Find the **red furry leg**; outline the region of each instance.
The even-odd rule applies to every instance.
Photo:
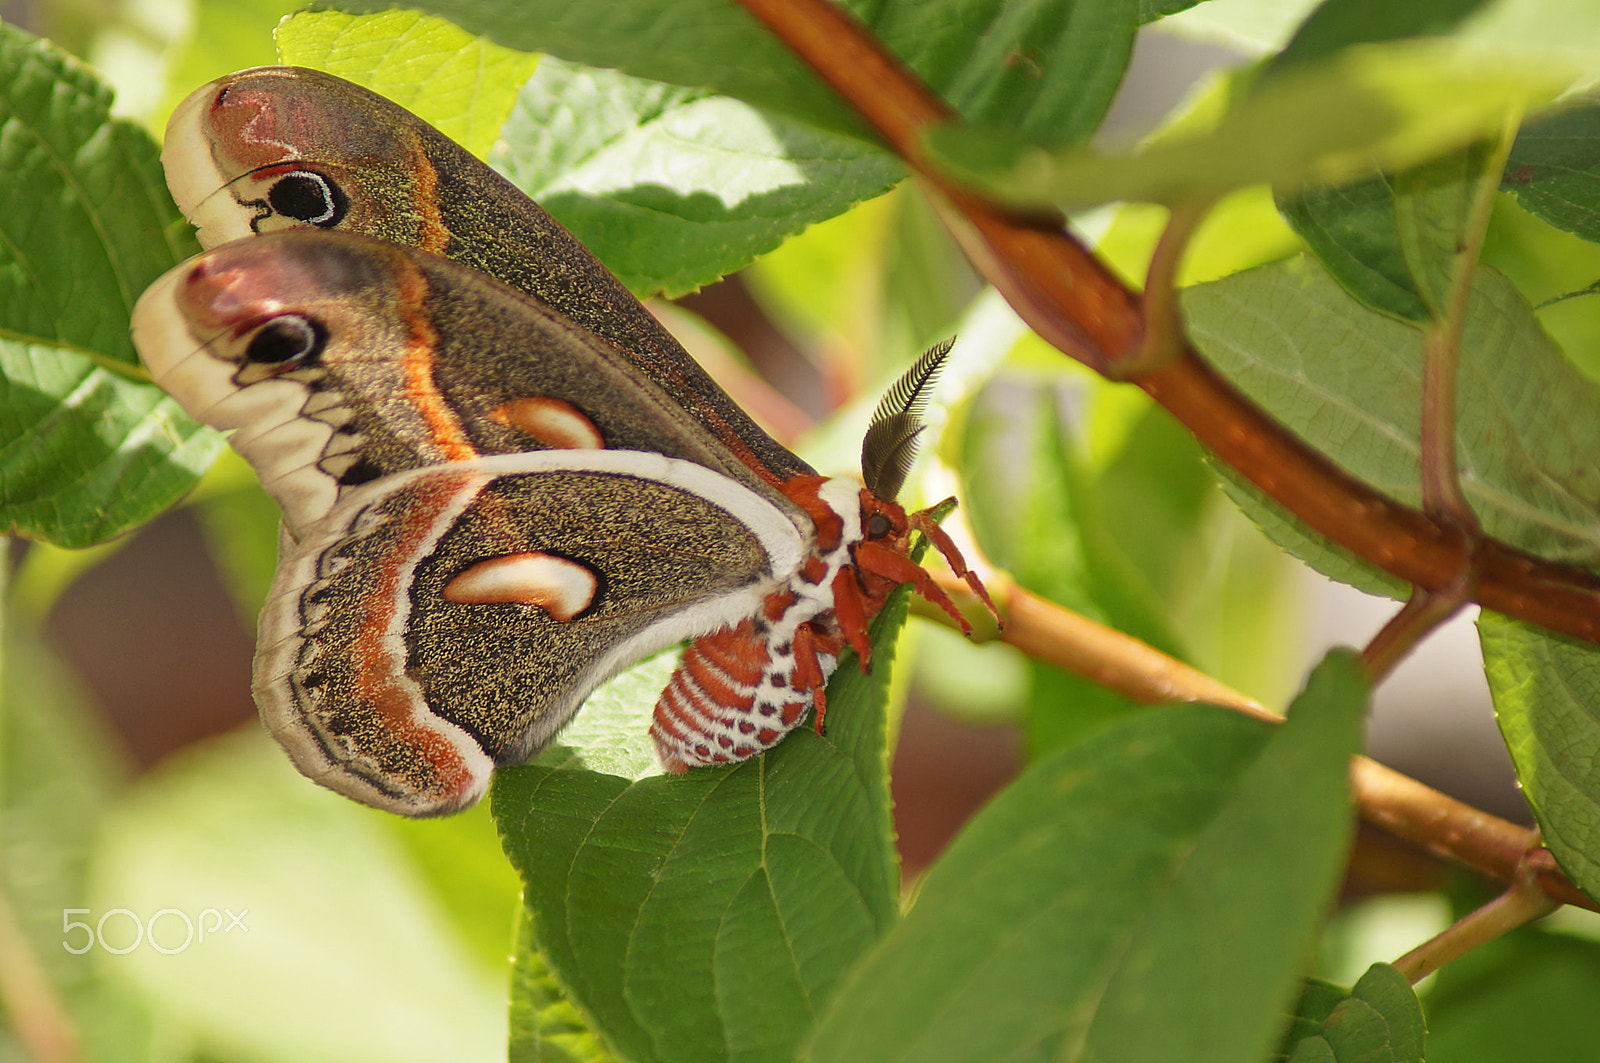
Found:
[[[860,568],[897,584],[911,583],[919,595],[942,609],[954,619],[968,635],[972,627],[946,593],[934,582],[929,574],[909,558],[878,542],[868,541],[856,545],[854,558]]]
[[[965,581],[994,617],[998,625],[1003,628],[1004,624],[999,612],[978,576],[968,568],[963,557],[955,543],[939,525],[929,517],[927,511],[919,511],[909,515],[908,520],[911,527],[925,535],[944,558],[954,574]]]

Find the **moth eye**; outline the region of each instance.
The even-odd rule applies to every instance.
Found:
[[[308,171],[297,171],[286,175],[273,184],[268,193],[268,202],[273,212],[279,215],[324,228],[334,227],[346,216],[349,204],[348,199],[340,188],[321,174]]]
[[[870,539],[880,539],[890,534],[893,529],[892,523],[886,515],[879,513],[873,513],[868,518],[865,529],[866,537]]]
[[[326,341],[326,330],[319,324],[303,316],[290,314],[272,319],[252,337],[245,351],[246,360],[250,363],[285,367],[303,365],[313,361],[321,353]]]

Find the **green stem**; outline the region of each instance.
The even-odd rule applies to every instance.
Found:
[[[1393,964],[1412,984],[1473,949],[1520,926],[1540,918],[1559,908],[1560,904],[1544,893],[1533,875],[1524,871],[1519,873],[1504,893],[1456,922],[1438,935],[1396,960]]]
[[[1144,330],[1141,342],[1131,354],[1111,361],[1104,371],[1108,379],[1125,381],[1139,375],[1161,369],[1181,356],[1186,348],[1177,281],[1184,255],[1196,232],[1214,205],[1214,199],[1207,198],[1182,203],[1174,207],[1152,253],[1142,297]]]
[[[1479,178],[1462,236],[1462,244],[1454,259],[1450,289],[1443,318],[1436,321],[1427,331],[1423,372],[1420,445],[1421,485],[1424,511],[1475,540],[1481,533],[1480,525],[1461,488],[1456,450],[1456,404],[1459,355],[1471,298],[1473,276],[1483,247],[1500,180],[1520,122],[1521,110],[1509,114],[1497,145]]]

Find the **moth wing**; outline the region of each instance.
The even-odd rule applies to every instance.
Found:
[[[174,112],[168,124],[162,161],[175,199],[207,247],[256,234],[307,227],[369,236],[453,259],[543,303],[611,344],[730,450],[777,482],[813,470],[769,436],[736,405],[608,269],[565,228],[512,183],[425,122],[382,96],[325,72],[279,66],[240,71],[195,90]]]
[[[549,449],[615,449],[657,452],[713,468],[786,506],[753,468],[702,428],[689,412],[634,366],[624,351],[549,307],[465,266],[408,248],[349,233],[300,230],[237,241],[198,255],[159,278],[140,298],[133,316],[134,339],[153,378],[196,418],[233,434],[229,442],[256,468],[297,539],[354,486],[409,469],[490,454]]]
[[[541,750],[598,684],[650,652],[749,616],[798,569],[807,548],[791,521],[770,502],[728,478],[694,463],[641,452],[548,451],[483,458],[397,474],[351,492],[282,559],[261,623],[254,688],[264,721],[307,776],[368,804],[409,815],[441,814],[465,807],[480,798],[494,766],[521,762]]]

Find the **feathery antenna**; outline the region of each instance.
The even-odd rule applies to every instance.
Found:
[[[916,441],[924,426],[921,419],[929,394],[954,342],[953,338],[929,348],[891,387],[875,410],[863,444],[862,457],[863,478],[868,488],[881,498],[892,501],[903,485],[916,454]]]

